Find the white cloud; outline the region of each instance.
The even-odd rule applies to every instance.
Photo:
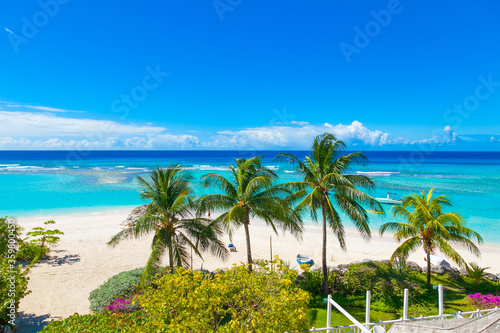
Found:
[[[2,105],[9,108],[15,108],[19,109],[15,111],[32,112],[30,111],[35,110],[44,112],[61,113],[84,113],[84,111],[68,110],[57,108],[44,106],[32,105],[28,105],[10,102],[8,101],[0,101],[0,105]],[[27,109],[31,109],[31,110],[27,110]]]
[[[4,27],[5,31],[11,34],[14,34],[11,30],[5,27],[5,29]]]
[[[0,149],[15,149],[19,150],[32,149],[49,149],[72,150],[112,149],[116,148],[116,138],[107,138],[103,140],[90,141],[85,139],[81,140],[63,140],[59,138],[50,138],[46,140],[31,140],[23,137],[19,138],[4,137],[0,137]]]
[[[68,117],[64,114],[53,112],[66,112],[67,110],[46,107],[32,106],[30,107],[44,112],[26,111],[5,111],[0,108],[0,149],[65,149],[69,150],[80,149],[86,150],[97,149],[296,149],[309,149],[314,137],[326,132],[331,133],[351,147],[358,149],[367,149],[381,147],[388,147],[394,149],[404,149],[405,145],[434,144],[441,146],[474,143],[488,143],[497,141],[495,136],[467,136],[459,135],[449,126],[436,130],[427,138],[412,140],[401,138],[393,138],[389,133],[369,128],[359,121],[354,121],[350,124],[333,124],[326,122],[320,126],[303,121],[292,121],[286,124],[278,124],[233,130],[219,131],[214,137],[208,132],[185,129],[183,133],[171,133],[165,127],[157,126],[152,123],[142,124],[122,123],[108,120],[84,119]],[[9,102],[0,102],[0,106],[7,106],[11,110],[19,105]]]
[[[158,134],[164,132],[167,128],[155,126],[124,124],[112,121],[103,120],[70,118],[57,116],[53,114],[44,113],[22,112],[0,111],[0,133],[4,136],[18,137],[20,134],[26,136],[40,138],[67,137],[84,137],[90,140],[112,136],[129,136]]]
[[[370,146],[380,146],[396,142],[390,139],[390,134],[377,130],[371,130],[358,121],[354,121],[349,125],[338,124],[334,126],[328,123],[321,125],[313,125],[303,122],[294,122],[302,126],[278,126],[274,125],[261,127],[249,128],[237,131],[220,131],[218,136],[214,138],[208,145],[209,147],[265,149],[270,148],[280,148],[309,149],[314,136],[327,132],[334,134],[337,138],[344,141],[349,144],[357,142]]]
[[[191,135],[181,134],[182,135],[164,134],[160,134],[162,135],[157,135],[145,137],[134,137],[125,139],[123,142],[126,149],[192,149],[198,147],[200,142],[199,138]]]
[[[37,110],[41,111],[54,112],[61,112],[65,113],[66,112],[79,113],[83,113],[84,111],[67,110],[49,107],[41,106],[19,105],[21,106],[19,107],[23,107]]]
[[[309,125],[309,122],[303,121],[291,121],[290,124],[297,125]]]
[[[22,137],[18,138],[6,137],[0,137],[0,149],[22,150],[33,149],[47,149],[70,150],[102,150],[125,149],[133,150],[140,149],[192,149],[197,147],[199,143],[199,138],[188,135],[163,135],[159,136],[122,138],[113,137],[109,137],[96,140],[80,139],[69,139],[65,140],[58,138],[49,138],[45,140],[34,140]]]

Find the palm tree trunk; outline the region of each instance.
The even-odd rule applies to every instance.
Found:
[[[171,272],[173,273],[174,269],[173,251],[173,249],[172,241],[173,241],[172,239],[169,245],[169,263]]]
[[[248,267],[249,271],[252,271],[252,266],[253,260],[252,262],[251,248],[250,241],[249,228],[248,223],[245,222],[244,225],[246,240],[247,253],[247,257]]]
[[[247,212],[247,214],[244,225],[245,234],[246,238],[247,256],[248,268],[251,273],[252,269],[252,264],[253,262],[251,252],[251,247],[249,229],[249,222],[250,224],[249,216],[249,212]]]
[[[427,260],[427,289],[431,289],[431,270],[430,253],[429,246],[426,246]]]
[[[328,295],[328,280],[327,269],[326,250],[327,238],[326,217],[325,204],[323,201],[322,206],[322,228],[323,233],[322,254],[322,277],[323,275],[322,293],[324,296]]]

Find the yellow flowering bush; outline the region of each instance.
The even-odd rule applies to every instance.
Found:
[[[293,281],[297,278],[297,272],[286,267],[277,257],[273,262],[263,261],[254,263],[254,271],[250,273],[245,265],[236,265],[226,271],[219,271],[214,276],[201,272],[178,268],[174,273],[166,274],[158,279],[139,296],[135,297],[133,302],[138,302],[143,310],[130,313],[122,313],[116,314],[109,312],[81,316],[76,314],[64,320],[52,321],[42,332],[180,332],[185,333],[228,332],[309,332],[306,317],[309,300],[308,293],[298,288]]]
[[[173,274],[167,274],[155,282],[143,295],[136,298],[149,317],[142,330],[150,332],[275,332],[291,331],[308,332],[308,327],[306,317],[309,295],[297,287],[293,282],[297,275],[296,271],[288,269],[278,258],[271,262],[257,262],[253,272],[249,272],[245,265],[234,266],[230,270],[218,272],[214,277],[198,272],[180,268]]]

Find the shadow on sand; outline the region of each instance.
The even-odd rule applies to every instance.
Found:
[[[49,257],[48,259],[44,260],[44,262],[53,266],[58,266],[67,264],[71,265],[73,264],[81,261],[80,255],[74,254],[70,254],[62,257],[54,256]]]
[[[63,265],[67,264],[71,265],[81,261],[80,255],[76,254],[69,254],[61,257],[57,256],[50,256],[40,259],[35,263],[35,267],[38,265],[42,264],[46,264],[50,265],[54,267]],[[26,268],[30,265],[30,262],[20,262],[24,270]]]
[[[29,314],[22,312],[18,312],[17,319],[18,329],[16,333],[33,333],[38,332],[45,326],[49,324],[51,319],[49,315],[42,315],[38,316],[34,314]]]

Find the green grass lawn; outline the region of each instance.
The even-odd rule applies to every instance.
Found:
[[[444,314],[477,310],[474,306],[470,304],[467,295],[478,292],[484,294],[500,294],[500,283],[484,280],[479,284],[475,284],[473,280],[466,277],[454,277],[448,274],[432,274],[431,283],[435,286],[442,284],[444,288]],[[426,290],[426,273],[408,272],[405,279],[419,286],[423,291],[419,296],[410,294],[409,305],[409,317],[438,315],[438,290]],[[349,293],[347,299],[343,293],[334,294],[334,299],[362,324],[365,320],[365,302],[361,284],[355,294]],[[402,306],[386,304],[372,297],[371,322],[375,322],[398,319],[402,316]],[[307,317],[311,327],[319,328],[326,327],[326,321],[327,315],[326,304],[321,305],[321,300],[315,295],[315,301],[311,303],[311,307],[308,311]],[[339,326],[350,325],[353,323],[337,310],[332,308],[331,326]],[[380,276],[371,276],[374,281],[386,279],[393,277],[392,273],[388,276],[386,270],[386,275]],[[398,294],[403,292],[399,289]]]
[[[326,327],[327,317],[326,305],[325,308],[315,308],[309,309],[307,316],[310,323],[311,327],[319,328]],[[332,326],[341,326],[354,324],[350,320],[337,310],[332,308],[331,322]],[[395,313],[391,313],[379,311],[375,311],[371,310],[371,322],[377,322],[381,320],[391,320],[400,318]],[[362,323],[364,323],[365,319],[365,308],[360,308],[352,307],[347,310],[352,316]]]

